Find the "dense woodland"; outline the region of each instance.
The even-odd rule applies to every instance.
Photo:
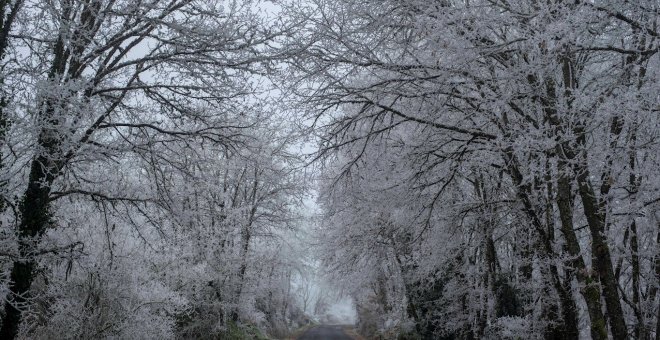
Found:
[[[337,292],[354,300],[359,333],[371,339],[660,339],[660,1],[645,0],[1,0],[0,15],[0,339],[199,339],[281,338],[313,319],[321,322]]]

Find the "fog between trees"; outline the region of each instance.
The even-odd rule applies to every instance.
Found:
[[[366,337],[417,339],[658,339],[660,335],[660,116],[659,1],[444,0],[284,0],[280,1],[122,0],[9,0],[0,2],[0,248],[2,312],[0,338],[111,338],[126,339],[282,337],[313,319],[327,319],[327,307],[341,295],[354,300],[358,330]],[[318,210],[304,203],[317,200]]]

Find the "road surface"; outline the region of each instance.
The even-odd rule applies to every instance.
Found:
[[[337,326],[319,325],[321,326],[316,326],[308,330],[300,336],[297,340],[353,340],[353,338],[349,336],[343,331],[342,326]]]

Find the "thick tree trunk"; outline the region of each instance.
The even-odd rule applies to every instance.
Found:
[[[623,316],[623,311],[621,305],[617,282],[614,273],[610,251],[605,235],[605,215],[599,208],[596,199],[594,191],[589,180],[589,171],[582,166],[578,168],[578,182],[579,190],[592,239],[592,260],[594,263],[602,286],[612,335],[616,339],[627,339],[628,335],[627,328]]]
[[[575,274],[581,287],[581,292],[586,302],[590,319],[591,333],[592,339],[597,340],[604,340],[608,339],[607,328],[606,322],[602,312],[600,297],[600,289],[598,283],[593,278],[582,257],[580,246],[574,230],[573,217],[573,197],[570,182],[565,172],[569,171],[563,161],[559,161],[559,177],[557,181],[557,204],[559,212],[561,224],[561,230],[566,242],[566,248],[571,258],[569,261],[568,271],[571,277]]]
[[[32,253],[48,225],[49,219],[48,205],[50,186],[55,178],[58,171],[57,167],[43,155],[32,161],[29,184],[20,206],[21,220],[18,231],[19,241],[19,251],[20,259],[14,262],[10,277],[9,296],[5,305],[5,313],[0,331],[0,339],[15,339],[21,319],[21,310],[28,302],[28,292],[34,278],[34,268],[36,264]]]
[[[5,305],[5,313],[0,331],[0,339],[14,339],[17,334],[21,319],[21,310],[28,302],[28,292],[34,278],[34,268],[36,264],[33,253],[48,225],[49,219],[49,196],[52,183],[58,176],[64,164],[65,159],[61,151],[60,120],[55,116],[56,108],[61,107],[62,98],[48,98],[43,104],[43,108],[39,115],[42,124],[37,143],[38,153],[32,161],[27,188],[23,196],[19,210],[21,218],[17,232],[19,241],[19,253],[20,259],[14,262],[10,277],[9,296]],[[61,35],[54,46],[54,57],[49,76],[49,80],[55,79],[64,73],[67,56]]]
[[[232,321],[237,322],[239,318],[239,307],[240,299],[242,294],[243,286],[245,275],[247,271],[247,257],[249,248],[249,244],[251,235],[248,225],[242,232],[241,239],[241,263],[238,274],[238,279],[237,288],[234,297],[234,305],[231,315]]]

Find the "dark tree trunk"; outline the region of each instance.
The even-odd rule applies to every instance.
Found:
[[[592,238],[592,258],[596,268],[603,290],[611,332],[615,339],[628,339],[627,328],[624,319],[616,279],[614,275],[609,247],[605,238],[605,218],[603,213],[599,210],[593,190],[588,180],[588,173],[586,169],[582,169],[578,176],[579,190]]]
[[[19,242],[19,259],[13,263],[10,279],[9,294],[5,307],[5,313],[0,330],[0,339],[14,339],[17,334],[21,319],[21,308],[28,303],[28,293],[34,278],[34,268],[36,264],[33,254],[35,248],[48,225],[50,217],[49,212],[49,196],[52,183],[58,176],[64,164],[65,159],[61,151],[61,138],[59,128],[59,119],[55,117],[56,108],[61,109],[62,98],[48,98],[43,104],[40,116],[42,124],[36,147],[39,152],[32,161],[27,187],[19,208],[20,220],[17,231]],[[50,80],[55,79],[64,72],[67,56],[62,39],[60,36],[55,45],[53,62],[49,75]]]
[[[5,305],[5,313],[0,331],[0,339],[15,339],[21,319],[21,312],[20,308],[28,302],[28,292],[34,278],[34,268],[36,264],[32,254],[41,236],[47,228],[49,221],[48,202],[51,185],[58,171],[57,167],[46,157],[40,156],[32,162],[29,184],[20,207],[21,219],[18,232],[19,240],[19,251],[20,259],[14,262],[10,277],[9,296]]]
[[[560,161],[559,176],[557,187],[557,205],[559,210],[561,225],[561,230],[566,242],[566,248],[571,258],[567,271],[569,279],[567,283],[570,287],[570,278],[575,274],[581,287],[581,292],[587,305],[590,319],[590,323],[591,335],[594,340],[604,340],[608,339],[607,328],[606,322],[602,312],[602,308],[600,300],[600,289],[598,283],[594,279],[584,263],[573,223],[573,197],[569,179],[564,172],[569,170],[565,165],[563,161]]]
[[[4,59],[7,48],[9,44],[9,34],[12,28],[15,19],[23,3],[23,0],[18,0],[9,8],[9,1],[2,1],[0,4],[0,61]],[[5,143],[6,131],[10,123],[5,113],[5,109],[8,103],[7,94],[4,89],[4,75],[0,74],[0,149]],[[4,211],[6,202],[4,197],[0,197],[0,212]],[[3,166],[2,159],[4,158],[2,153],[0,150],[0,170]],[[6,181],[0,181],[0,189],[6,186]],[[9,13],[5,15],[6,9],[9,9]]]

